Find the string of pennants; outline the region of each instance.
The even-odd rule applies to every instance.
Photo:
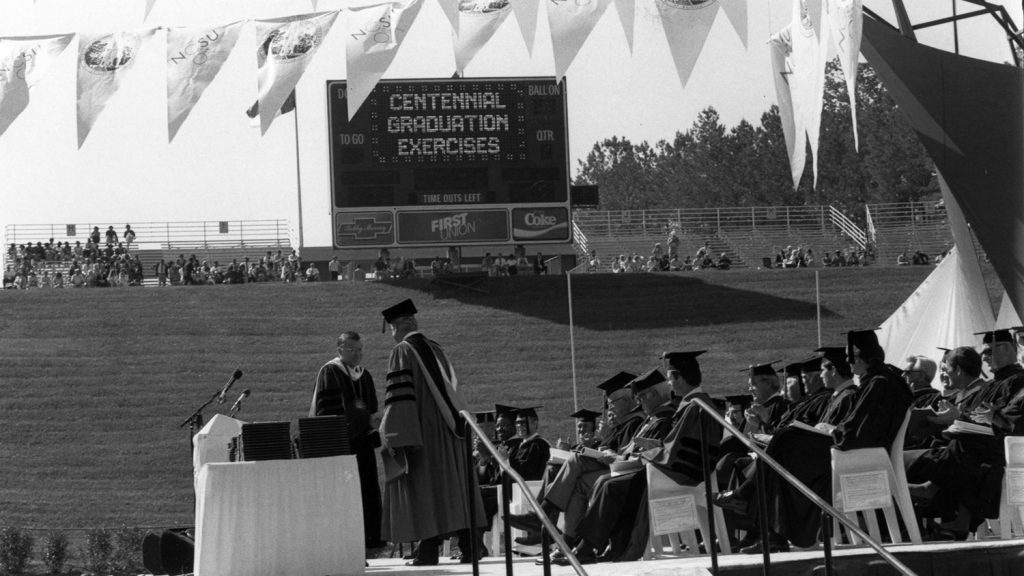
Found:
[[[41,82],[52,63],[78,37],[77,96],[78,147],[82,146],[95,122],[125,77],[130,74],[139,52],[148,48],[163,30],[166,50],[168,141],[172,140],[232,52],[244,26],[255,26],[257,45],[258,112],[261,133],[265,133],[282,109],[340,13],[347,12],[346,46],[349,116],[353,116],[388,69],[426,0],[399,0],[336,11],[316,12],[317,0],[311,0],[313,13],[198,27],[151,28],[95,34],[82,32],[26,37],[0,37],[0,137],[30,103],[30,90]],[[839,56],[852,100],[861,32],[861,0],[793,0],[792,22],[770,38],[771,62],[795,188],[804,172],[807,144],[811,149],[816,183],[818,135],[820,125],[826,57],[832,45]],[[747,0],[649,0],[656,5],[681,84],[684,89],[720,8],[743,43],[747,45]],[[437,0],[451,26],[457,71],[460,75],[512,12],[531,56],[541,0]],[[561,79],[612,1],[632,53],[636,0],[545,0],[557,80]],[[148,17],[157,0],[146,0],[144,19]],[[856,144],[856,106],[851,99]]]

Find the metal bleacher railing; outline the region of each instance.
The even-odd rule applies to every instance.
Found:
[[[938,202],[910,202],[906,203],[874,204],[866,205],[866,219],[868,223],[868,238],[875,246],[880,262],[891,263],[900,252],[914,253],[919,251],[932,256],[945,252],[953,245],[953,239],[944,204]]]
[[[597,250],[606,268],[614,254],[628,254],[634,251],[645,256],[655,242],[665,242],[670,232],[675,232],[681,242],[681,254],[691,253],[693,248],[707,243],[712,252],[728,254],[736,267],[759,265],[765,257],[772,256],[780,248],[790,245],[811,248],[820,253],[837,249],[849,243],[863,249],[868,237],[853,220],[832,206],[759,206],[660,210],[608,211],[578,210],[574,212],[574,239],[581,258],[586,258],[591,249]]]
[[[133,244],[142,249],[189,249],[287,246],[291,244],[292,230],[287,220],[236,220],[232,221],[155,222],[142,222],[130,224],[137,237]],[[13,224],[6,227],[5,234],[5,244],[46,242],[52,238],[54,242],[80,242],[84,245],[94,227],[99,227],[101,242],[105,241],[105,233],[110,223],[74,223],[70,224]],[[124,225],[114,225],[114,229],[123,240]]]

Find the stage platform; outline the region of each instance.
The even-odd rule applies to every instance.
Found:
[[[1024,575],[1024,540],[987,540],[972,542],[946,542],[918,545],[899,545],[888,548],[920,576],[1007,576]],[[590,576],[705,576],[711,573],[709,556],[678,556],[635,562],[590,564],[583,566]],[[882,576],[896,573],[869,548],[842,547],[833,553],[835,576]],[[405,574],[421,576],[463,576],[472,574],[472,566],[446,560],[433,567],[407,567],[402,559],[372,559],[366,571],[366,575]],[[782,576],[824,576],[823,552],[820,548],[772,555],[771,574]],[[733,554],[719,557],[720,574],[731,576],[760,576],[762,572],[760,555]],[[534,564],[535,558],[514,558],[513,570],[514,575],[541,576],[544,568]],[[505,576],[505,563],[503,557],[487,557],[480,564],[480,576]],[[575,574],[571,567],[552,566],[552,576],[571,576]]]

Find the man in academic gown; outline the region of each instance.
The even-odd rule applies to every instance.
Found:
[[[597,554],[611,544],[607,552],[600,560],[632,560],[638,557],[647,541],[646,470],[642,467],[616,476],[602,476],[596,485],[590,504],[578,530],[581,541],[573,551],[582,563],[598,560]],[[699,397],[710,405],[713,400],[700,388],[701,374],[697,358],[703,351],[673,353],[668,372],[668,381],[673,391],[681,400],[670,418],[671,428],[661,441],[651,441],[641,457],[641,462],[649,462],[680,485],[694,486],[703,481],[701,434],[701,410],[693,401]],[[720,425],[710,417],[703,417],[705,448],[709,467],[713,464],[722,433]],[[642,542],[642,546],[629,546],[631,541]],[[648,381],[661,378],[660,374]]]
[[[498,503],[497,492],[502,480],[502,470],[493,456],[488,452],[481,452],[477,458],[477,475],[484,507],[485,525],[489,526],[498,510]],[[495,404],[494,444],[503,457],[510,460],[524,439],[516,435],[516,413],[518,409],[514,407],[500,404]]]
[[[509,461],[514,470],[522,476],[527,481],[542,479],[548,461],[550,457],[550,443],[539,435],[539,418],[537,412],[538,407],[527,407],[516,410],[515,415],[515,423],[517,435],[521,440],[518,446],[509,456]]]
[[[912,396],[897,370],[885,364],[885,354],[873,330],[848,332],[847,357],[853,373],[860,378],[860,386],[855,394],[852,410],[828,434],[823,430],[814,432],[791,426],[777,432],[773,437],[767,451],[777,462],[826,501],[831,502],[831,448],[846,450],[875,447],[890,448],[911,405]],[[820,510],[771,468],[764,467],[770,527],[774,539],[769,544],[774,550],[787,549],[787,540],[800,547],[810,547],[816,542],[820,524]],[[761,553],[763,543],[759,542],[741,550],[746,553]]]
[[[1017,362],[1016,345],[1008,329],[984,333],[982,357],[993,371],[993,380],[979,394],[983,399],[973,411],[960,412],[956,419],[991,428],[992,435],[947,430],[944,434],[950,437],[948,445],[928,451],[912,463],[907,474],[913,496],[930,501],[929,512],[953,520],[937,528],[937,536],[962,539],[986,518],[997,517],[1005,465],[1004,436],[1024,434],[1024,369]],[[966,370],[969,377],[980,372],[980,366],[975,366],[976,358],[966,349],[959,348],[948,353],[941,364],[943,372]]]
[[[417,311],[411,300],[405,300],[383,311],[384,321],[389,324],[396,344],[389,359],[384,413],[380,428],[384,449],[382,456],[385,472],[383,536],[391,542],[420,541],[417,555],[409,565],[437,565],[439,544],[446,535],[458,532],[460,543],[480,538],[475,529],[484,527],[483,508],[474,474],[470,474],[465,436],[469,431],[458,413],[466,407],[454,369],[440,345],[420,334],[415,316]],[[469,515],[470,498],[474,498],[475,517],[471,523]]]
[[[360,335],[356,332],[348,331],[339,336],[336,343],[338,356],[325,364],[319,370],[309,413],[310,417],[345,415],[349,421],[352,446],[355,452],[359,472],[362,502],[365,546],[369,549],[382,547],[387,543],[381,539],[381,498],[375,449],[381,445],[380,435],[376,432],[378,402],[371,373],[361,366],[363,351]]]
[[[780,426],[784,426],[794,420],[802,422],[812,426],[819,422],[832,395],[833,390],[825,385],[821,374],[822,358],[821,354],[817,354],[809,359],[795,364],[800,373],[805,393],[800,402],[792,403],[787,411],[780,418]],[[820,348],[814,352],[823,353],[824,349]]]

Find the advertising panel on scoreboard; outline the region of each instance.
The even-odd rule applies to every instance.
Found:
[[[530,242],[569,242],[569,188],[565,82],[544,78],[515,78],[418,80],[381,80],[350,121],[346,81],[327,81],[331,192],[336,247],[360,247],[459,242],[475,243]],[[441,218],[465,215],[467,222],[437,228],[435,215],[442,214]]]

